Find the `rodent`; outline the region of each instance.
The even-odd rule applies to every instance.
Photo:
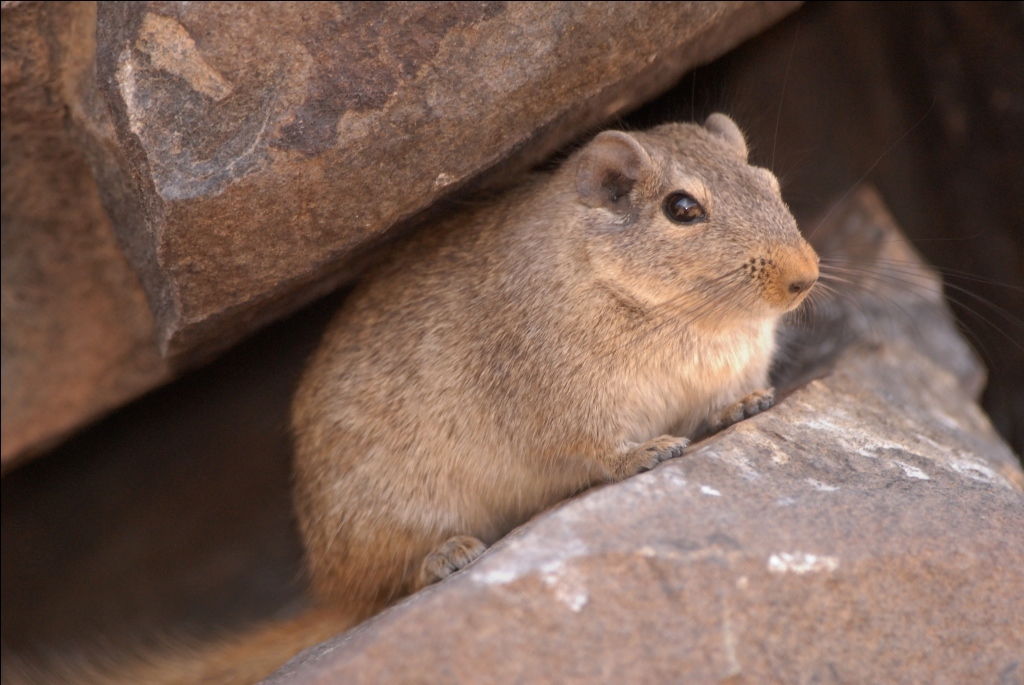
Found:
[[[767,380],[779,318],[802,302],[818,277],[818,257],[801,235],[771,171],[750,165],[743,133],[728,116],[713,113],[704,124],[672,123],[644,132],[603,131],[550,175],[538,175],[499,199],[448,218],[400,248],[353,293],[328,328],[303,377],[294,399],[295,477],[294,499],[314,591],[319,599],[365,615],[468,564],[497,539],[544,508],[593,484],[621,480],[680,453],[699,430],[718,428],[767,408],[774,399]]]
[[[334,318],[305,370],[293,401],[295,507],[317,608],[300,617],[202,651],[133,661],[128,678],[89,674],[90,682],[184,683],[249,682],[265,675],[298,650],[340,632],[395,600],[467,565],[499,537],[548,506],[594,484],[621,480],[682,453],[690,439],[768,408],[774,400],[767,378],[780,316],[801,304],[818,277],[817,255],[801,236],[772,172],[749,165],[746,141],[734,121],[715,113],[703,124],[667,124],[645,132],[605,131],[577,151],[552,173],[537,174],[495,200],[472,206],[420,231],[364,279]]]

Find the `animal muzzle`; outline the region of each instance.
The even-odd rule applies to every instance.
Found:
[[[773,282],[769,288],[769,299],[775,305],[787,311],[794,309],[804,300],[816,282],[819,275],[817,254],[805,241],[791,250],[777,256],[774,261],[776,266]]]

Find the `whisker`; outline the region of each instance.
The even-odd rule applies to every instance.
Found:
[[[1005,288],[1024,293],[1024,287],[978,276],[969,272],[932,265],[927,267],[943,275],[947,275]],[[874,257],[871,261],[875,264],[882,264],[895,267],[905,267],[916,272],[916,263],[909,260],[895,260],[878,257]],[[842,259],[821,257],[821,262],[828,264],[834,264],[841,263],[855,265],[856,261],[852,259]]]
[[[816,226],[808,237],[812,237],[831,215],[868,176],[874,169],[892,150],[927,118],[937,102],[934,98],[932,103],[922,117],[886,149],[864,173],[850,187],[846,192],[832,207],[821,220],[819,220]]]
[[[946,288],[973,298],[978,301],[987,305],[1004,316],[1010,321],[1024,328],[1024,321],[1001,306],[968,289],[953,283],[946,282],[942,284]],[[917,275],[917,273],[897,270],[893,273],[889,270],[876,267],[866,266],[859,272],[847,269],[848,273],[864,273],[876,279],[887,279],[892,282],[914,285],[915,281],[909,278],[903,278],[903,276]],[[951,297],[947,294],[947,300],[956,301]]]
[[[783,84],[780,96],[774,132],[770,169],[774,172],[778,135],[786,88],[791,67],[798,39],[800,24],[797,22],[784,76]]]
[[[859,270],[846,269],[838,268],[848,273],[859,275],[864,274],[880,282],[888,282],[902,285],[921,286],[916,281],[903,276],[912,275],[908,272],[893,272],[879,267],[864,266]],[[998,324],[967,303],[960,301],[947,292],[945,300],[949,302],[983,322],[1004,337],[1016,348],[1024,352],[1024,347]],[[1000,314],[1008,321],[1024,329],[1024,321],[1002,307],[970,290],[948,282],[943,285],[954,293],[968,296],[979,302],[987,305]],[[895,301],[890,303],[896,305]]]

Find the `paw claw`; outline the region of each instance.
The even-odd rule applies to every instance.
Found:
[[[747,417],[753,416],[774,406],[775,392],[774,388],[770,388],[766,390],[754,393],[746,398],[751,400],[750,405],[745,412]]]
[[[463,568],[480,556],[487,549],[486,545],[475,537],[467,536],[453,536],[441,544],[423,560],[417,584],[418,589],[443,579]]]
[[[775,388],[769,388],[751,393],[734,403],[723,409],[715,420],[709,422],[712,429],[716,432],[745,419],[752,417],[771,408],[774,404],[775,398]]]
[[[643,472],[651,469],[664,461],[681,456],[689,444],[689,439],[665,435],[650,441],[638,448],[641,454],[637,461],[635,473]]]

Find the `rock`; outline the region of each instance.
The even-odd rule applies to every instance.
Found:
[[[21,2],[2,5],[2,232],[2,444],[0,462],[5,471],[21,458],[46,448],[69,432],[169,378],[169,370],[158,350],[155,326],[139,282],[120,249],[99,199],[96,185],[67,120],[69,76],[90,62],[94,43],[94,7],[89,4]]]
[[[892,250],[913,257],[874,192],[864,189],[834,211],[818,244],[874,270],[837,300],[820,302],[818,317],[789,332],[819,330],[800,352],[803,361],[780,369],[779,381],[792,383],[802,365],[831,365],[823,376],[791,391],[775,408],[695,445],[687,454],[622,483],[589,491],[521,526],[463,572],[404,601],[354,630],[303,653],[265,682],[277,685],[322,682],[519,682],[910,683],[1019,682],[1024,673],[1024,616],[1018,599],[1024,595],[1024,473],[975,403],[981,371],[952,325],[936,279],[919,263],[914,276],[920,287],[893,289],[877,270],[896,267],[884,256]],[[839,344],[826,345],[825,327]]]
[[[262,325],[346,281],[363,266],[368,250],[396,233],[437,201],[532,165],[576,137],[666,89],[690,66],[711,60],[795,8],[797,3],[715,3],[597,4],[480,3],[389,4],[365,3],[99,3],[97,81],[112,114],[113,128],[83,124],[97,137],[91,148],[104,199],[118,235],[148,294],[164,354],[178,366],[206,358]]]

